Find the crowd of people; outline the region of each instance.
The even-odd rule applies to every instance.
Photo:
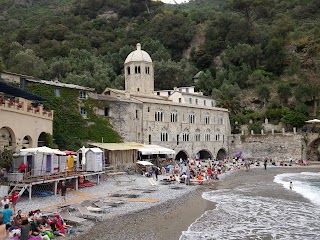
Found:
[[[32,240],[41,239],[48,240],[53,238],[56,236],[60,236],[65,237],[65,234],[69,234],[75,232],[72,226],[65,223],[61,217],[59,213],[43,215],[40,209],[23,214],[21,209],[16,212],[16,205],[19,197],[17,193],[14,191],[10,197],[5,196],[1,201],[0,232],[0,240],[6,240],[10,239],[21,240]]]

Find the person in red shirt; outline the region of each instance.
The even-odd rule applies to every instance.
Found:
[[[15,191],[13,191],[11,196],[9,198],[11,202],[14,214],[16,213],[16,205],[18,201],[19,197],[19,194]]]
[[[26,165],[23,161],[19,166],[18,169],[18,171],[22,172],[20,173],[25,173],[26,171],[27,166]]]

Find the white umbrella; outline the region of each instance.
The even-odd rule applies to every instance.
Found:
[[[137,165],[138,164],[145,166],[151,166],[154,165],[150,162],[146,161],[137,161]]]
[[[305,121],[307,123],[320,123],[320,120],[318,119],[314,119]]]
[[[44,146],[42,147],[32,148],[20,149],[20,153],[21,152],[38,153],[47,154],[66,155],[67,154],[57,149],[52,149],[48,147]]]
[[[82,159],[81,164],[84,165],[86,164],[86,154],[85,156],[86,152],[86,148],[84,146],[80,149],[82,153]]]

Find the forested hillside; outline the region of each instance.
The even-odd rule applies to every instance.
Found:
[[[123,88],[123,63],[125,58],[135,47],[136,43],[140,42],[143,49],[149,52],[155,64],[155,87],[159,89],[193,84],[192,77],[201,70],[200,79],[196,87],[217,99],[220,106],[229,108],[232,115],[232,122],[244,123],[251,119],[257,122],[266,117],[275,122],[281,121],[290,126],[302,127],[306,118],[318,115],[318,105],[320,94],[320,0],[194,0],[186,4],[176,5],[169,5],[148,0],[0,0],[0,69],[47,79],[57,78],[61,81],[94,87],[100,92],[106,87]]]

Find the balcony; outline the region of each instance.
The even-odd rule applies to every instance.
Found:
[[[8,111],[27,115],[34,116],[51,120],[53,120],[53,111],[44,110],[42,106],[37,107],[33,107],[30,101],[20,98],[10,99],[0,98],[0,111]]]

